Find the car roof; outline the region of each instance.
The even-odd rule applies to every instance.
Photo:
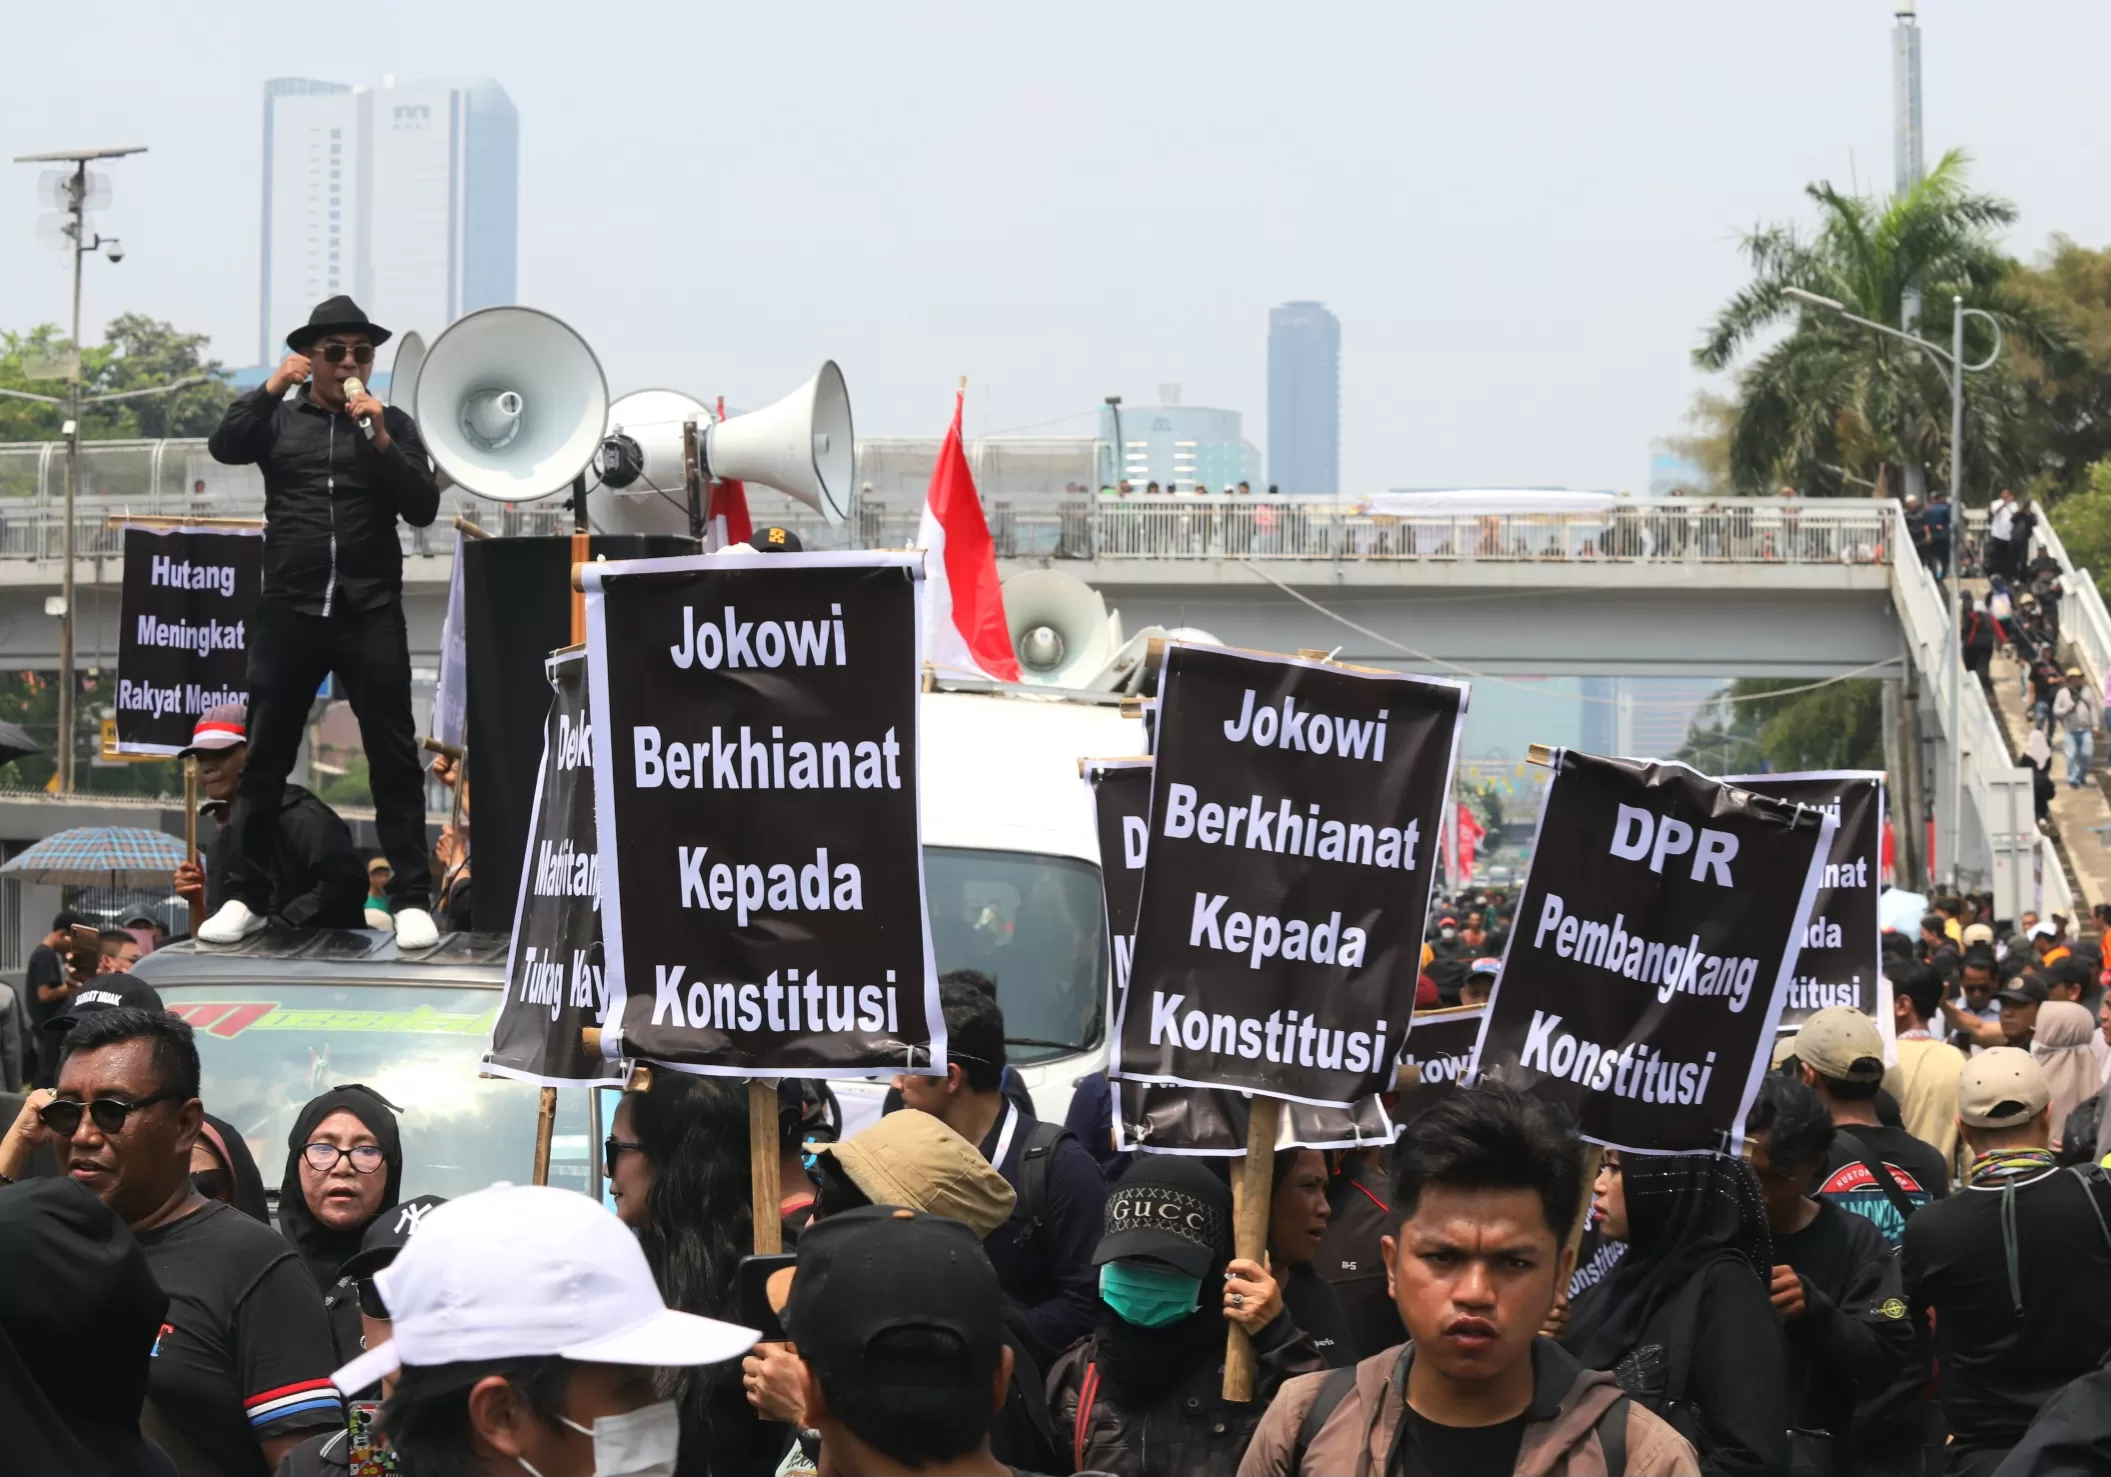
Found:
[[[130,973],[136,979],[160,989],[234,984],[403,985],[502,988],[510,939],[501,934],[445,933],[434,948],[413,954],[399,953],[392,932],[369,930],[305,929],[273,925],[235,946],[202,946],[188,939],[166,945],[141,959]]]

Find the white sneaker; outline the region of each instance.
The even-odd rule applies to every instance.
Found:
[[[367,928],[390,933],[394,928],[393,915],[385,909],[371,907],[364,910],[364,918]]]
[[[268,924],[266,918],[255,914],[240,900],[230,900],[195,931],[197,940],[204,943],[219,945],[235,944],[265,928]]]
[[[434,920],[428,910],[413,908],[399,911],[394,916],[396,944],[400,951],[416,951],[430,948],[438,943],[439,934]]]

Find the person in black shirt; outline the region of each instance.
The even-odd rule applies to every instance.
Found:
[[[1391,1231],[1390,1187],[1383,1167],[1375,1161],[1375,1151],[1359,1149],[1340,1153],[1327,1191],[1331,1211],[1313,1266],[1331,1285],[1345,1320],[1349,1346],[1358,1360],[1399,1344],[1405,1335],[1387,1280],[1381,1242]]]
[[[404,1155],[393,1105],[364,1084],[348,1084],[327,1091],[304,1105],[291,1128],[278,1206],[280,1230],[299,1253],[330,1311],[334,1343],[341,1363],[359,1354],[363,1325],[354,1285],[340,1268],[361,1250],[366,1232],[399,1202]]]
[[[1284,1303],[1297,1326],[1309,1335],[1330,1368],[1354,1364],[1358,1358],[1343,1309],[1330,1283],[1315,1265],[1332,1214],[1326,1159],[1320,1150],[1287,1148],[1275,1154],[1268,1243],[1269,1267],[1281,1281]]]
[[[284,783],[270,859],[272,914],[291,927],[364,929],[365,883],[348,826],[328,805],[302,786]],[[182,756],[196,758],[206,804],[202,811],[222,821],[203,849],[203,866],[187,860],[177,866],[172,888],[188,904],[194,924],[218,912],[236,887],[237,839],[228,812],[247,768],[246,706],[230,703],[203,713]]]
[[[981,1150],[1020,1196],[1012,1219],[986,1239],[985,1250],[1008,1297],[1022,1306],[1029,1350],[1044,1369],[1094,1326],[1098,1303],[1093,1258],[1108,1190],[1092,1157],[1068,1130],[1038,1120],[1002,1093],[1005,1052],[1003,1014],[991,994],[965,981],[941,986],[941,1003],[948,1034],[948,1065],[944,1076],[903,1074],[893,1082],[907,1108],[931,1113]]]
[[[1941,1152],[1898,1127],[1885,1126],[1877,1117],[1876,1100],[1884,1070],[1882,1042],[1873,1020],[1850,1007],[1830,1007],[1812,1014],[1794,1038],[1801,1079],[1818,1093],[1838,1129],[1817,1195],[1872,1222],[1892,1247],[1898,1244],[1909,1215],[1949,1192],[1949,1173]]]
[[[1747,1121],[1747,1152],[1765,1201],[1773,1249],[1772,1298],[1788,1338],[1788,1377],[1795,1442],[1806,1447],[1812,1477],[1890,1469],[1856,1457],[1855,1403],[1880,1396],[1915,1352],[1914,1326],[1908,1318],[1895,1256],[1873,1224],[1805,1193],[1827,1160],[1835,1130],[1824,1103],[1805,1084],[1778,1075],[1766,1077]],[[1868,1456],[1881,1459],[1889,1446],[1900,1456],[1913,1455],[1919,1425],[1907,1424],[1902,1440],[1867,1444]]]
[[[196,932],[201,942],[232,943],[254,931],[277,906],[271,864],[287,780],[317,687],[335,671],[359,721],[375,804],[377,833],[393,870],[390,891],[399,948],[430,948],[439,936],[429,909],[431,881],[425,838],[424,781],[410,699],[410,668],[396,521],[428,527],[437,515],[440,494],[415,424],[404,410],[384,406],[367,391],[348,396],[348,381],[369,374],[374,350],[391,336],[344,296],[325,300],[286,339],[290,354],[260,388],[233,401],[208,443],[216,461],[260,466],[267,491],[263,592],[250,626],[248,688],[254,711],[248,735],[252,751],[229,819],[235,846],[229,897]]]
[[[2026,1051],[2001,1046],[1969,1060],[1958,1082],[1959,1126],[1973,1159],[1963,1190],[1909,1219],[1901,1253],[1905,1288],[1917,1316],[1932,1312],[1940,1398],[1952,1439],[1949,1473],[1956,1477],[1984,1477],[2022,1437],[2040,1407],[2064,1385],[2096,1368],[2111,1351],[2111,1240],[2104,1229],[2111,1212],[2111,1183],[2100,1170],[2059,1169],[2050,1148],[2050,1094],[2041,1069]]]
[[[44,1026],[61,1012],[79,987],[71,980],[65,961],[72,928],[83,920],[72,910],[61,910],[54,918],[51,930],[31,952],[25,965],[25,1003],[31,1028],[30,1037],[24,1044],[25,1053],[35,1056],[35,1064],[27,1079],[30,1086],[49,1088],[56,1083],[60,1052],[56,1040],[47,1040]]]
[[[232,1208],[199,1195],[190,1178],[190,1156],[202,1119],[198,1060],[190,1026],[165,1013],[114,1007],[84,1015],[65,1033],[58,1094],[39,1114],[74,1182],[97,1194],[126,1223],[170,1303],[149,1364],[147,1432],[171,1451],[191,1452],[225,1477],[265,1477],[308,1431],[342,1421],[342,1404],[329,1379],[336,1358],[320,1294],[283,1237]]]

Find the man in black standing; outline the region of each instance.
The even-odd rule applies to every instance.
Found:
[[[27,1085],[47,1088],[55,1084],[59,1058],[55,1044],[45,1045],[45,1024],[63,1013],[79,986],[71,981],[64,961],[72,927],[82,920],[72,910],[61,910],[54,918],[51,930],[29,955],[25,968],[24,1003],[27,1009],[30,1029],[24,1044],[25,1055],[33,1057],[35,1063],[27,1068]]]
[[[399,949],[429,948],[438,937],[429,909],[431,883],[424,828],[424,790],[412,710],[397,520],[427,527],[438,513],[438,489],[416,426],[404,410],[384,407],[364,386],[375,348],[391,336],[346,296],[318,304],[308,323],[288,335],[289,355],[260,388],[234,401],[208,444],[218,462],[259,465],[266,484],[266,548],[263,590],[250,635],[248,755],[230,821],[235,849],[229,898],[196,933],[206,943],[232,943],[261,927],[273,906],[271,864],[285,787],[315,693],[327,676],[336,673],[359,721],[376,809],[376,829],[394,872],[390,890]]]

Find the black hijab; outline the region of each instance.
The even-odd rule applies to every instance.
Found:
[[[1654,1155],[1624,1154],[1621,1160],[1630,1249],[1611,1273],[1573,1305],[1571,1326],[1562,1341],[1587,1369],[1611,1369],[1635,1347],[1652,1318],[1689,1284],[1720,1260],[1747,1267],[1763,1289],[1770,1285],[1772,1252],[1763,1203],[1754,1174],[1744,1160],[1721,1154]],[[1666,1359],[1686,1359],[1688,1351],[1670,1350]]]
[[[227,1200],[235,1209],[265,1225],[271,1225],[270,1211],[260,1172],[242,1134],[233,1124],[207,1112],[203,1117],[207,1132],[202,1135],[226,1167],[231,1183],[231,1193]]]
[[[290,1135],[279,1204],[279,1229],[301,1256],[321,1291],[327,1293],[339,1280],[338,1268],[359,1250],[365,1230],[380,1213],[398,1205],[403,1167],[402,1147],[394,1106],[373,1089],[357,1083],[336,1087],[310,1101],[299,1113]],[[376,1215],[358,1225],[340,1230],[321,1224],[306,1201],[300,1178],[301,1150],[324,1119],[339,1111],[349,1111],[374,1135],[384,1154],[386,1183]]]
[[[0,1189],[0,1360],[0,1427],[9,1472],[82,1474],[87,1477],[174,1477],[174,1465],[140,1433],[139,1415],[147,1391],[149,1359],[169,1304],[141,1251],[121,1220],[90,1192],[67,1179],[39,1179]]]

